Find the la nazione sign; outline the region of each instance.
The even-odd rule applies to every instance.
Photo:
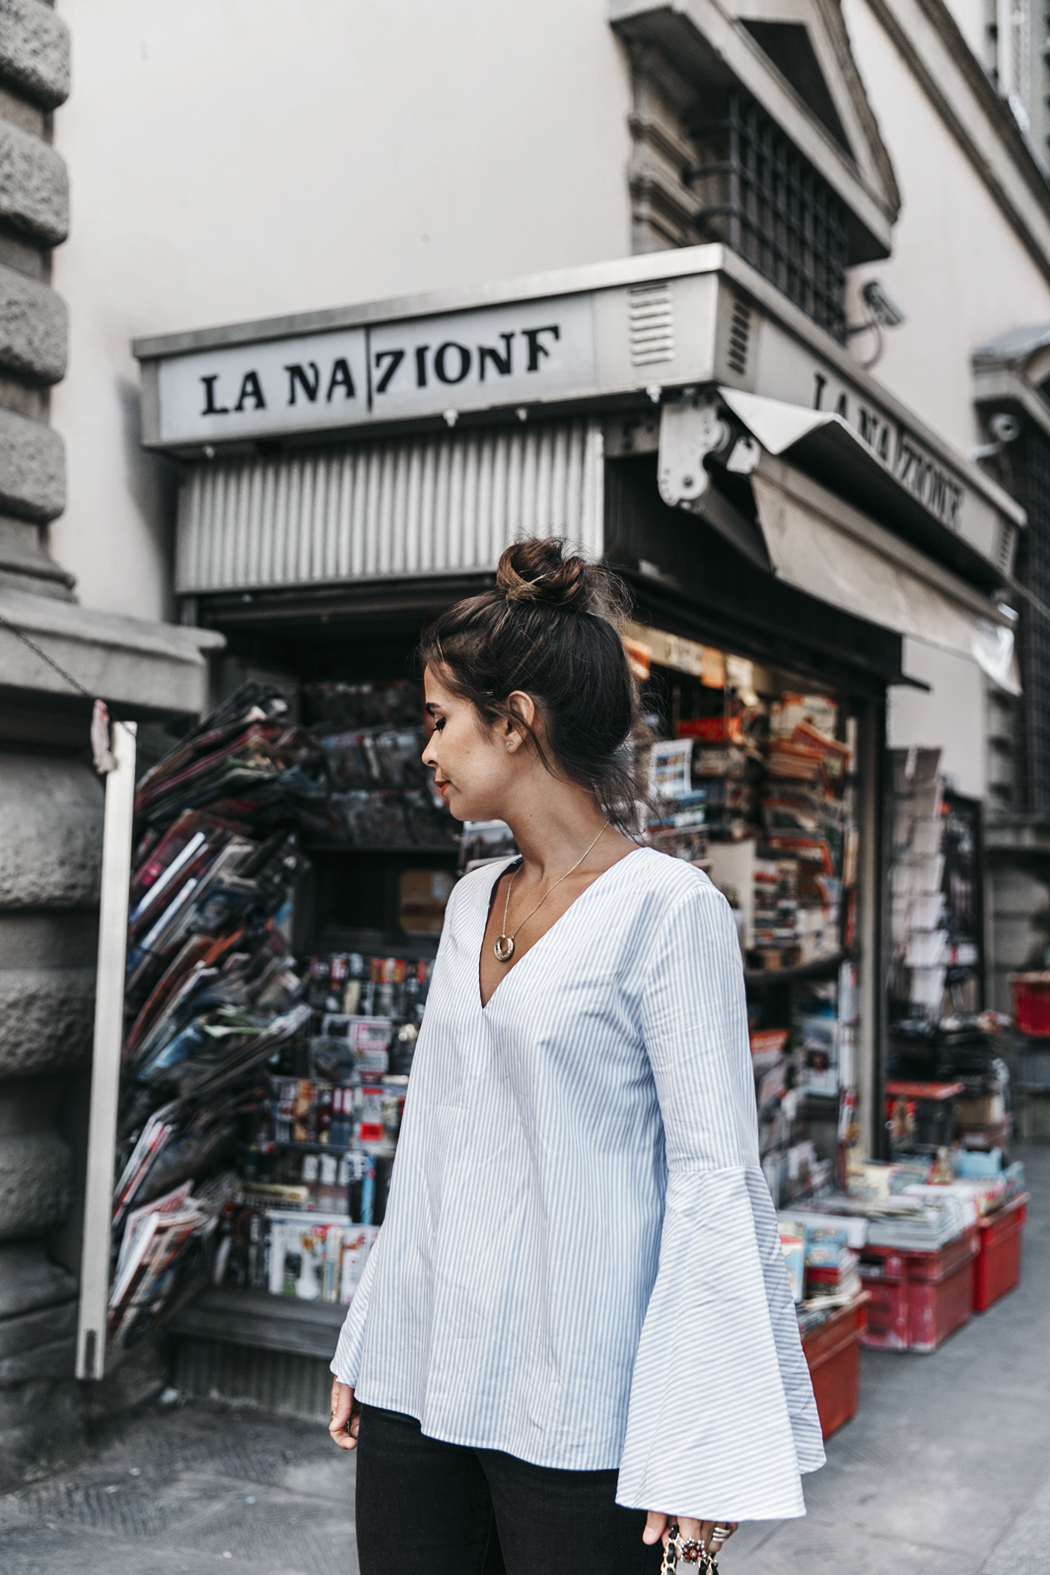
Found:
[[[595,337],[591,295],[580,294],[369,326],[360,326],[246,345],[211,349],[163,360],[158,369],[159,436],[162,444],[208,444],[400,419],[424,417],[589,394],[595,386]]]
[[[865,377],[844,349],[830,346],[824,333],[799,318],[788,326],[778,293],[722,247],[711,246],[569,270],[508,285],[502,300],[464,301],[447,295],[139,341],[133,347],[143,366],[143,433],[145,446],[188,454],[269,439],[289,439],[507,410],[538,415],[546,408],[637,409],[639,400],[715,384],[835,416],[854,432],[888,480],[941,527],[1002,568],[1000,520],[1022,521],[1020,511]],[[730,324],[745,323],[744,350],[731,344]]]

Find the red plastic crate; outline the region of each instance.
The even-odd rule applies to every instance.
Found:
[[[809,1367],[823,1438],[827,1438],[855,1415],[858,1406],[860,1341],[866,1324],[866,1304],[868,1299],[865,1295],[837,1311],[822,1325],[803,1336],[803,1347]]]
[[[1020,1194],[979,1225],[979,1246],[974,1268],[972,1309],[982,1313],[1020,1282],[1022,1238],[1029,1195]]]
[[[1021,1033],[1030,1037],[1050,1037],[1050,972],[1029,972],[1009,975],[1015,1023]]]
[[[969,1319],[973,1292],[973,1264],[978,1250],[976,1228],[935,1252],[913,1251],[867,1245],[862,1249],[860,1270],[863,1286],[870,1296],[866,1329],[861,1342],[871,1348],[932,1351],[951,1333]]]

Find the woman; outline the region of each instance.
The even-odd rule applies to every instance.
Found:
[[[768,1192],[760,1168],[740,951],[729,904],[700,871],[632,841],[635,808],[629,745],[636,714],[636,691],[612,614],[609,577],[551,540],[525,540],[503,552],[494,589],[453,607],[428,627],[423,640],[426,700],[435,728],[423,758],[456,819],[507,821],[522,858],[479,868],[459,882],[450,900],[414,1066],[386,1219],[345,1322],[334,1361],[331,1434],[342,1449],[358,1445],[357,1532],[361,1574],[564,1575],[585,1563],[606,1575],[638,1575],[658,1568],[673,1524],[693,1561],[725,1540],[740,1519],[804,1515],[799,1474],[823,1464],[821,1437]]]

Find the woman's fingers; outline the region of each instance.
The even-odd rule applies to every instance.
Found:
[[[331,1415],[329,1431],[334,1441],[339,1448],[352,1451],[356,1446],[359,1421],[359,1408],[355,1403],[354,1391],[352,1387],[337,1380],[333,1383],[331,1395]]]
[[[646,1526],[643,1531],[643,1542],[649,1545],[654,1544],[662,1538],[665,1538],[665,1533],[668,1528],[668,1516],[651,1510],[647,1516]]]
[[[689,1517],[680,1517],[650,1510],[643,1534],[643,1541],[650,1546],[659,1540],[666,1542],[672,1526],[677,1525],[682,1543],[693,1541],[700,1543],[707,1551],[717,1553],[738,1527],[738,1523],[721,1520],[700,1520]]]
[[[679,1517],[650,1510],[647,1516],[646,1526],[643,1532],[643,1541],[650,1545],[662,1540],[666,1544],[672,1526],[677,1525],[682,1542],[691,1540],[702,1541],[707,1532],[711,1529],[713,1522],[703,1522],[687,1517]]]
[[[706,1549],[708,1545],[708,1537],[713,1523],[709,1521],[703,1521],[689,1517],[682,1517],[678,1522],[680,1530],[680,1534],[682,1542],[693,1541],[701,1543]]]

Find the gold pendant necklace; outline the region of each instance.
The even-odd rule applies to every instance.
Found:
[[[504,964],[509,963],[514,954],[516,937],[520,930],[537,911],[556,886],[574,872],[587,857],[607,827],[607,822],[575,864],[560,877],[545,891],[536,905],[521,921],[509,937],[506,933],[507,919],[512,888],[522,866],[520,862],[508,885],[502,930],[494,945],[494,952],[498,961]]]

